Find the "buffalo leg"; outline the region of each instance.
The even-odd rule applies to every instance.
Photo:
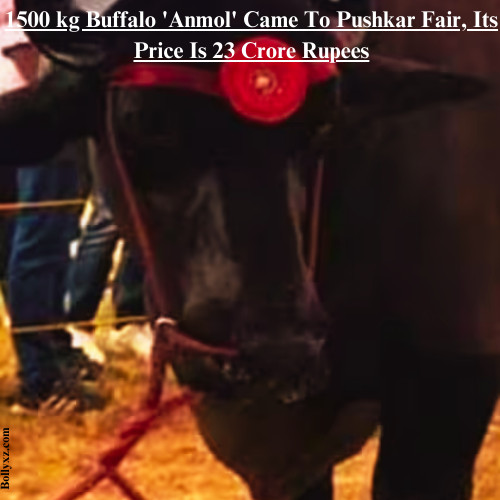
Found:
[[[497,392],[493,370],[493,363],[485,357],[456,357],[433,356],[413,353],[392,351],[385,365],[385,385],[382,397],[382,430],[381,446],[375,476],[373,498],[377,500],[467,500],[471,498],[474,461],[479,450],[494,408]]]

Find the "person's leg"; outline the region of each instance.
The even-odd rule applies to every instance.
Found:
[[[95,317],[108,277],[112,264],[112,259],[119,233],[108,205],[104,191],[96,185],[94,189],[94,209],[89,223],[84,229],[79,244],[78,254],[71,264],[68,274],[67,319],[74,322],[91,320]],[[143,279],[143,270],[138,253],[125,244],[122,261],[113,286],[113,297],[118,318],[144,316]],[[151,336],[145,326],[134,322],[124,326],[121,322],[116,330],[110,331],[106,337],[106,351],[119,350],[126,346],[146,357],[150,352]],[[71,329],[75,345],[81,345],[89,356],[95,356],[99,349],[92,340],[89,329],[83,327]],[[98,356],[104,356],[101,351]]]
[[[67,314],[68,321],[79,321],[90,320],[94,318],[104,291],[111,266],[114,249],[119,236],[117,227],[101,193],[96,193],[93,198],[94,206],[91,218],[88,224],[84,229],[79,241],[77,257],[70,262],[67,278],[67,291],[68,295]]]
[[[6,278],[7,267],[10,250],[13,222],[12,217],[8,217],[5,213],[0,212],[0,284],[2,284]],[[9,203],[15,201],[16,197],[16,177],[15,170],[6,168],[2,173],[2,179],[0,187],[0,203]]]
[[[471,498],[473,468],[475,459],[488,426],[497,396],[492,362],[487,357],[430,355],[393,350],[394,359],[386,359],[385,388],[382,404],[382,431],[381,446],[376,470],[373,497],[377,500],[467,500]]]
[[[63,318],[62,304],[65,287],[65,275],[69,259],[68,244],[78,233],[78,215],[65,212],[53,213],[35,212],[18,216],[14,232],[12,249],[8,269],[8,285],[10,309],[13,327],[32,325],[43,325],[62,322]],[[37,332],[13,335],[14,343],[19,358],[22,395],[36,405],[37,401],[45,399],[53,392],[55,386],[62,378],[58,358],[70,349],[70,337],[62,330],[57,329],[49,332]],[[78,193],[78,175],[76,169],[68,166],[64,168],[52,167],[31,167],[21,168],[18,173],[18,201],[31,202],[73,198]]]

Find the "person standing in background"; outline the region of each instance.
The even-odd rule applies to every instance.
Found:
[[[33,67],[36,63],[33,58],[34,49],[29,46],[27,38],[23,32],[12,32],[6,33],[4,24],[7,20],[6,14],[12,7],[12,2],[8,0],[0,0],[0,28],[1,32],[0,43],[0,94],[18,89],[26,84],[26,76],[33,72]],[[0,213],[0,282],[3,286],[5,282],[12,231],[12,219]],[[16,191],[16,177],[15,168],[2,170],[2,180],[0,186],[0,203],[9,203],[15,201]],[[19,50],[23,46],[24,55],[18,58],[17,63],[3,53],[3,49],[11,48],[17,44]]]
[[[20,214],[16,218],[7,272],[8,284],[8,298],[13,330],[13,341],[19,363],[20,391],[12,408],[14,412],[52,407],[79,407],[84,409],[89,401],[80,389],[80,383],[85,378],[95,378],[97,367],[81,351],[71,348],[71,336],[64,329],[45,330],[44,325],[61,323],[64,319],[63,301],[66,274],[69,261],[69,242],[78,236],[78,214],[65,212],[35,212],[28,214]],[[22,167],[17,173],[18,202],[33,202],[72,199],[80,194],[79,172],[87,160],[85,139],[68,144],[52,159],[45,164]],[[3,94],[36,84],[39,77],[41,58],[21,32],[5,31],[6,12],[14,9],[11,2],[1,0],[0,5],[1,30],[0,34],[2,54],[0,61],[1,66],[0,89]],[[14,333],[18,327],[40,325],[40,329],[25,333]]]
[[[89,140],[89,166],[91,190],[90,199],[92,208],[88,222],[82,229],[78,242],[77,253],[68,267],[65,305],[66,309],[66,318],[68,322],[92,321],[95,317],[104,291],[108,283],[108,278],[113,262],[113,255],[118,241],[122,236],[116,223],[110,206],[111,202],[100,178],[97,156],[93,142]],[[148,359],[152,342],[152,333],[145,321],[144,286],[144,270],[139,251],[128,242],[125,242],[119,267],[112,285],[112,293],[117,319],[129,318],[127,324],[118,330],[109,331],[102,346],[104,350],[112,352],[130,351],[144,359]],[[93,327],[89,329],[81,329],[69,327],[75,341],[85,343],[92,342]]]

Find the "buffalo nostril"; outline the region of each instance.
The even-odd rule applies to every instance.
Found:
[[[280,338],[274,339],[269,336],[255,338],[242,342],[240,350],[241,354],[240,361],[236,360],[232,365],[235,369],[234,374],[241,372],[247,374],[246,381],[254,381],[263,384],[269,394],[273,394],[284,403],[296,402],[325,390],[330,380],[330,370],[325,350],[326,340],[315,335],[303,335],[299,337]]]
[[[310,334],[302,335],[273,337],[268,335],[250,338],[243,340],[239,347],[242,357],[254,371],[284,379],[298,378],[309,372],[316,372],[318,368],[325,363],[325,338]]]

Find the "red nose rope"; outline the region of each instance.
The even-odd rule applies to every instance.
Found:
[[[209,95],[226,98],[237,112],[249,119],[263,123],[272,124],[285,120],[298,110],[305,100],[307,88],[310,83],[324,81],[338,74],[336,67],[329,63],[312,63],[307,66],[299,62],[281,62],[235,63],[227,62],[222,65],[219,74],[186,66],[142,64],[127,65],[119,70],[111,83],[111,87],[170,87],[187,89]],[[93,466],[79,480],[74,481],[59,494],[50,496],[50,500],[73,500],[82,496],[94,488],[104,479],[110,480],[129,500],[146,500],[143,495],[116,470],[129,452],[161,416],[167,416],[180,407],[197,402],[200,397],[187,389],[162,401],[163,384],[166,365],[180,354],[212,355],[232,358],[238,354],[235,349],[224,347],[214,347],[195,340],[179,330],[177,322],[169,317],[159,317],[154,324],[154,339],[151,357],[151,366],[147,393],[138,410],[130,419],[122,425],[116,436],[99,454]],[[110,89],[107,100],[106,133],[107,144],[111,160],[108,166],[113,170],[127,206],[129,218],[143,256],[154,301],[159,311],[168,313],[174,292],[172,286],[166,288],[159,282],[154,270],[155,260],[150,235],[117,144],[113,127],[113,103]],[[309,253],[309,272],[313,274],[316,259],[323,165],[317,171],[314,190]],[[283,42],[270,38],[257,38],[260,46],[286,46]],[[235,49],[235,57],[241,58],[241,45]]]

